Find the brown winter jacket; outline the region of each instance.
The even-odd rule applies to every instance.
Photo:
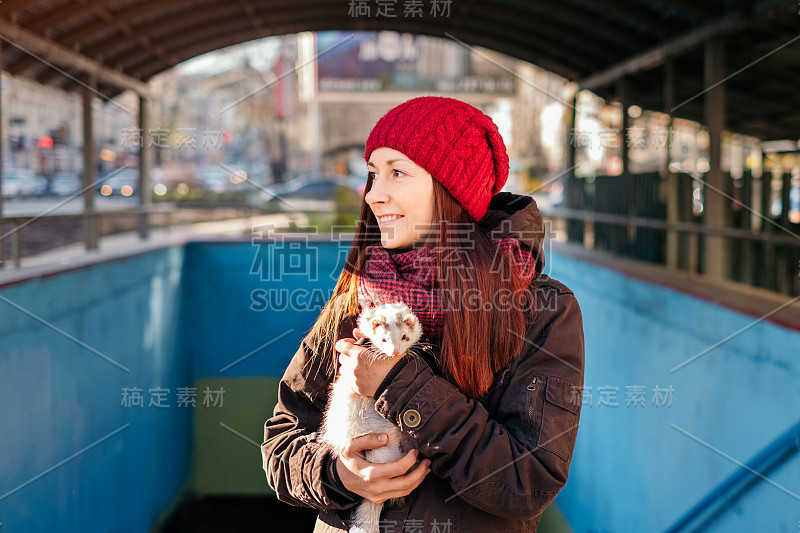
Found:
[[[542,273],[544,262],[544,223],[533,198],[504,192],[494,196],[482,225],[496,229],[491,237],[513,236],[532,249],[537,259],[537,276],[530,287],[536,291],[540,316],[529,328],[521,354],[497,374],[490,390],[477,401],[468,398],[422,359],[394,367],[376,393],[376,409],[414,439],[422,458],[431,459],[431,471],[400,507],[385,506],[381,519],[381,531],[401,533],[536,532],[543,511],[566,484],[580,417],[584,371],[584,344],[581,310],[570,288]],[[323,357],[313,357],[308,345],[302,343],[281,380],[274,416],[266,422],[262,456],[268,482],[281,501],[320,510],[314,532],[347,532],[346,519],[360,497],[344,488],[336,474],[332,457],[317,438],[332,378],[320,367]],[[352,337],[356,317],[349,317],[340,324],[337,338]]]

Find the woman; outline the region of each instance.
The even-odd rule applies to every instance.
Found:
[[[583,329],[580,308],[569,288],[544,274],[544,223],[533,198],[500,191],[508,177],[508,155],[496,125],[481,111],[456,99],[428,96],[412,99],[392,109],[378,121],[367,139],[365,155],[369,170],[358,231],[332,297],[296,353],[281,382],[274,416],[266,422],[262,456],[268,482],[283,502],[320,509],[315,532],[347,531],[348,512],[362,497],[377,502],[409,495],[400,506],[384,506],[380,531],[429,533],[536,531],[542,513],[566,483],[580,415],[584,369]],[[337,377],[350,380],[355,391],[375,398],[377,410],[411,436],[417,448],[396,462],[378,465],[366,462],[362,451],[383,446],[382,436],[373,434],[356,438],[337,459],[331,456],[318,438],[330,384]],[[421,357],[370,361],[354,341],[363,334],[355,328],[360,302],[371,305],[394,300],[406,301],[422,321],[427,349]]]

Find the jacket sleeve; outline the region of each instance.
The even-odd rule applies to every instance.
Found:
[[[414,440],[421,455],[431,459],[432,474],[449,481],[454,492],[448,499],[458,497],[473,506],[499,516],[515,519],[528,519],[539,515],[552,501],[566,483],[579,421],[583,385],[584,351],[582,318],[579,306],[572,292],[566,289],[551,295],[544,305],[545,309],[539,320],[529,327],[526,338],[530,350],[497,375],[493,388],[506,386],[498,400],[493,400],[491,392],[479,401],[468,398],[446,379],[436,375],[424,361],[416,358],[403,366],[379,394],[376,407],[383,416],[395,422]],[[490,410],[480,401],[497,402]]]
[[[327,399],[328,377],[319,357],[312,357],[313,352],[306,343],[302,342],[279,384],[278,399],[273,415],[265,424],[264,441],[261,447],[263,464],[268,484],[276,493],[279,500],[293,505],[325,510],[345,509],[357,503],[361,497],[344,488],[335,471],[335,463],[329,449],[317,439]]]

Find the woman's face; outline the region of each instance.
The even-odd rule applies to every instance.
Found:
[[[401,152],[387,147],[379,147],[371,153],[368,164],[368,169],[372,179],[371,189],[365,194],[365,199],[378,221],[381,232],[381,243],[384,248],[409,248],[423,246],[433,227],[433,214],[434,208],[433,179],[430,173],[412,161]]]

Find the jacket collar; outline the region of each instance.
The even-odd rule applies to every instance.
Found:
[[[500,192],[492,197],[487,212],[478,224],[487,230],[493,240],[508,237],[516,238],[522,244],[531,250],[537,262],[535,269],[537,277],[542,272],[545,264],[544,246],[545,232],[543,218],[533,197],[509,192]]]

